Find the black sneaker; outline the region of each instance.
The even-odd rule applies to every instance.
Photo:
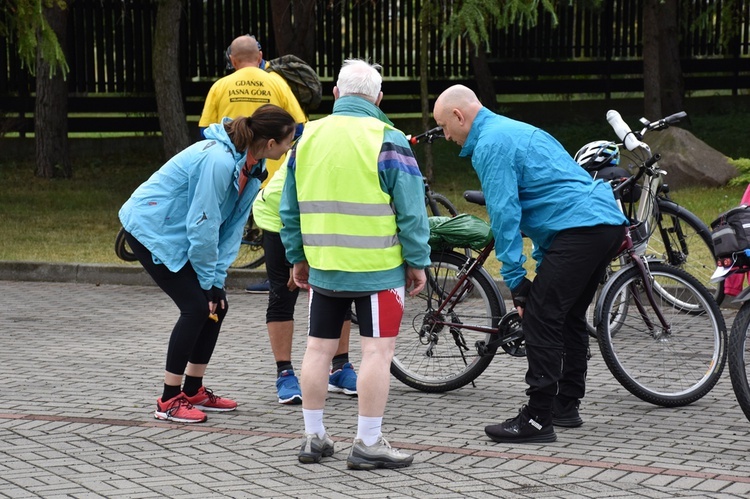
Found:
[[[578,412],[580,401],[576,399],[569,399],[569,402],[565,403],[560,401],[559,397],[555,397],[553,400],[552,411],[552,422],[554,426],[572,428],[582,426],[583,422]]]
[[[528,406],[524,405],[519,411],[518,416],[507,420],[503,423],[496,425],[490,425],[485,427],[485,432],[494,442],[507,443],[554,442],[557,440],[550,416],[545,422],[539,418],[531,416]]]

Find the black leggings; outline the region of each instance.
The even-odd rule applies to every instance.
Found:
[[[223,310],[218,305],[216,312],[220,320],[216,322],[208,318],[209,311],[207,298],[199,283],[196,273],[189,262],[177,272],[172,272],[163,264],[155,264],[151,252],[129,233],[126,233],[126,240],[136,257],[155,282],[174,302],[180,310],[180,316],[171,333],[166,360],[166,372],[178,375],[184,374],[188,362],[195,364],[208,364],[214,350],[223,320],[228,310],[228,303]]]

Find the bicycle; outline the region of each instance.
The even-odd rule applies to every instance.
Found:
[[[637,182],[629,182],[629,188],[634,192],[640,191],[640,195],[620,196],[619,202],[626,216],[633,222],[644,221],[638,227],[638,238],[639,252],[647,254],[649,259],[664,262],[687,271],[707,287],[718,304],[724,297],[724,286],[711,283],[714,255],[710,229],[695,215],[669,198],[669,190],[663,179],[666,173],[658,167],[659,155],[652,154],[650,147],[641,141],[647,132],[664,129],[680,121],[686,114],[681,112],[653,122],[641,119],[644,128],[639,132],[632,132],[616,111],[609,111],[608,119],[622,140],[630,145],[629,150],[635,154],[635,159],[640,156],[638,177],[643,179],[642,186]],[[597,333],[593,323],[593,310],[589,310],[588,321],[588,333],[595,338]],[[623,254],[619,262],[610,266],[604,281],[619,267],[627,263]],[[625,179],[617,178],[610,181],[615,187]],[[618,150],[623,144],[607,143]]]
[[[432,216],[445,216],[443,209],[447,210],[448,216],[453,217],[458,215],[458,211],[448,198],[443,195],[432,190],[428,182],[427,177],[423,177],[425,188],[425,204],[428,210],[428,214]],[[420,142],[424,142],[429,144],[433,143],[436,139],[443,138],[442,127],[438,126],[415,136],[407,135],[407,139],[410,144],[414,145]]]
[[[247,223],[244,229],[239,250],[234,262],[229,266],[232,268],[240,268],[251,269],[259,267],[265,263],[265,256],[263,250],[262,241],[263,237],[262,233],[262,229],[255,224],[252,212],[251,212]]]
[[[748,368],[748,359],[750,359],[750,288],[745,287],[736,297],[733,302],[741,305],[734,319],[728,342],[728,359],[730,378],[733,389],[741,409],[750,422],[750,372]],[[750,248],[740,251],[734,251],[730,254],[725,254],[717,259],[717,268],[713,278],[723,281],[728,275],[750,273]]]
[[[594,317],[598,341],[604,361],[617,380],[632,394],[645,401],[667,407],[682,406],[698,400],[711,390],[721,376],[727,357],[727,340],[726,325],[716,300],[698,279],[683,269],[652,259],[643,249],[648,239],[648,218],[644,218],[631,227],[621,250],[620,261],[627,262],[622,268],[610,276],[597,298]],[[638,173],[613,188],[616,195],[639,181],[642,176],[654,174],[659,154],[649,156],[640,166]],[[611,123],[629,149],[648,148],[621,122],[617,122],[618,116],[611,116]],[[635,233],[639,240],[633,241],[630,233]]]
[[[750,422],[750,373],[748,369],[748,360],[750,356],[750,343],[749,338],[750,322],[750,297],[747,288],[735,300],[743,303],[734,320],[728,342],[728,360],[731,383],[738,402],[746,417]]]
[[[719,380],[726,358],[726,327],[718,306],[705,288],[685,271],[663,263],[650,261],[637,254],[628,230],[622,249],[630,254],[631,262],[612,276],[596,308],[601,350],[607,366],[619,382],[634,395],[650,403],[670,407],[688,404],[704,396]],[[510,356],[525,356],[525,347],[522,323],[515,310],[506,313],[505,303],[494,281],[482,266],[494,248],[494,239],[471,258],[452,250],[432,251],[425,289],[418,295],[405,301],[405,321],[411,317],[412,330],[400,334],[390,372],[404,384],[425,392],[445,392],[462,387],[472,382],[489,366],[499,347]],[[618,316],[617,328],[601,318],[611,314]],[[700,311],[692,307],[685,311],[685,305],[697,305]],[[627,308],[616,301],[627,299]],[[662,355],[653,355],[657,346]],[[472,202],[472,196],[467,192],[466,198]],[[655,288],[662,292],[650,292]]]
[[[664,182],[665,171],[659,169],[657,163],[652,163],[644,177],[635,221],[648,221],[644,229],[648,231],[648,243],[645,251],[653,258],[683,269],[700,280],[702,284],[708,288],[719,305],[724,297],[723,286],[710,282],[715,262],[710,229],[701,219],[669,198],[669,187]],[[641,166],[653,156],[649,146],[642,141],[647,132],[663,130],[677,123],[687,115],[683,111],[652,122],[642,117],[640,121],[643,126],[640,132],[630,130],[616,111],[608,111],[607,118],[624,144],[628,151],[634,154]],[[633,217],[635,209],[633,202],[624,211],[626,216]]]

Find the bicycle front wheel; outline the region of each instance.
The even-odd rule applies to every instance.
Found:
[[[747,363],[750,358],[750,344],[748,341],[748,332],[750,329],[750,302],[745,302],[740,309],[733,323],[732,329],[729,337],[728,352],[728,358],[730,378],[736,397],[741,408],[748,420],[750,421],[750,376]]]
[[[651,236],[648,243],[647,254],[653,254],[666,263],[683,269],[698,279],[708,290],[720,305],[724,297],[723,283],[710,283],[711,278],[716,266],[710,230],[697,216],[670,200],[658,196],[657,228]]]
[[[234,261],[231,266],[233,268],[245,268],[250,269],[257,268],[265,262],[264,252],[262,242],[262,230],[255,223],[251,213],[244,230],[239,251]]]
[[[727,335],[725,323],[718,306],[713,298],[698,280],[683,270],[661,263],[653,262],[649,264],[654,303],[649,302],[644,281],[638,268],[634,266],[625,268],[613,277],[597,309],[597,329],[600,348],[604,361],[617,380],[634,395],[647,402],[667,407],[683,406],[696,401],[709,392],[719,379],[725,364]],[[665,329],[657,316],[657,307],[669,327]]]
[[[425,270],[427,274],[427,283],[423,291],[414,297],[406,297],[402,331],[397,340],[395,353],[391,366],[391,373],[399,380],[409,386],[425,392],[445,392],[462,387],[476,379],[492,361],[494,350],[478,354],[477,341],[489,342],[492,337],[497,337],[497,325],[507,309],[490,275],[482,268],[473,270],[463,283],[459,285],[459,276],[467,258],[463,255],[453,252],[433,252],[431,266]],[[473,326],[496,330],[494,334],[473,330]],[[453,298],[447,298],[455,288],[460,294]],[[441,303],[446,305],[440,310]]]

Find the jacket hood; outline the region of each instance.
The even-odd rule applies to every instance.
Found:
[[[224,123],[231,121],[228,117],[223,119],[222,123],[215,123],[208,126],[203,133],[206,140],[215,140],[227,146],[231,150],[234,157],[238,160],[246,156],[246,151],[237,151],[235,147],[224,128]]]

